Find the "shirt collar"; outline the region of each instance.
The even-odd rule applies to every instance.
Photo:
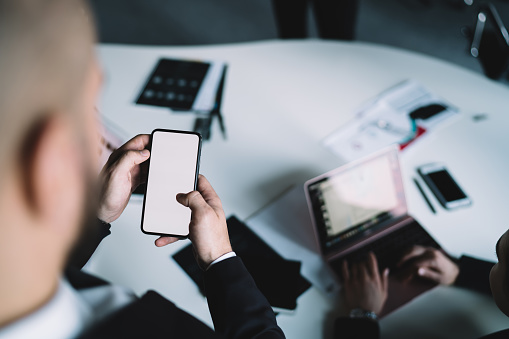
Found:
[[[92,317],[92,313],[91,309],[87,304],[80,301],[79,297],[72,288],[67,281],[62,279],[59,283],[57,291],[50,301],[36,311],[25,317],[3,328],[0,328],[0,339],[35,338],[40,338],[65,339],[76,337],[86,326],[88,322]]]

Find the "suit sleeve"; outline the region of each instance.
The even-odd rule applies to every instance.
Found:
[[[465,256],[463,256],[459,259],[458,264],[460,272],[456,280],[455,286],[465,288],[486,294],[491,294],[491,290],[489,282],[489,275],[494,263]]]
[[[260,291],[239,257],[233,257],[213,265],[205,274],[205,290],[209,307],[216,332],[226,338],[252,338],[275,339],[286,338],[277,324],[275,315],[269,303]]]
[[[334,327],[334,339],[380,339],[380,331],[378,322],[374,320],[369,319],[357,318],[341,317],[336,320]]]
[[[80,236],[71,253],[69,259],[67,266],[80,269],[86,264],[101,242],[106,237],[111,233],[110,229],[111,225],[100,220],[96,219],[95,223],[85,228]]]

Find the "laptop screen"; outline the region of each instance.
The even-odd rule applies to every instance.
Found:
[[[406,206],[398,159],[398,149],[391,148],[368,158],[339,168],[307,182],[306,187],[312,216],[319,238],[322,252],[326,253],[343,245],[361,239],[388,224],[388,222],[406,214]]]

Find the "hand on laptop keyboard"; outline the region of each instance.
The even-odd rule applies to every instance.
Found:
[[[397,276],[405,282],[407,282],[416,277],[424,278],[443,285],[452,285],[455,281],[459,273],[459,268],[443,251],[435,248],[415,245],[405,254],[404,254],[397,265],[399,271]]]
[[[384,305],[388,295],[388,281],[389,271],[387,268],[380,274],[376,256],[371,252],[367,256],[366,260],[353,263],[350,265],[345,259],[342,263],[343,291],[346,305],[350,310],[355,309],[361,309],[365,311],[370,311],[379,314]]]
[[[350,263],[367,260],[369,251],[374,253],[378,262],[379,272],[383,272],[384,268],[389,268],[393,274],[397,274],[399,270],[397,265],[402,257],[406,254],[411,252],[415,245],[428,248],[429,247],[441,248],[434,240],[416,221],[393,232],[388,236],[382,237],[345,256],[338,258],[335,262],[331,262],[332,269],[338,273],[342,280],[341,267],[341,262],[345,259]]]

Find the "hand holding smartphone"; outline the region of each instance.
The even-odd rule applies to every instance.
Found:
[[[189,236],[189,225],[191,217],[191,210],[177,202],[176,197],[177,193],[187,193],[196,189],[199,167],[199,163],[201,148],[201,137],[198,133],[172,130],[156,129],[151,133],[151,154],[148,167],[147,187],[143,203],[141,230],[146,234],[158,235],[185,238]]]

